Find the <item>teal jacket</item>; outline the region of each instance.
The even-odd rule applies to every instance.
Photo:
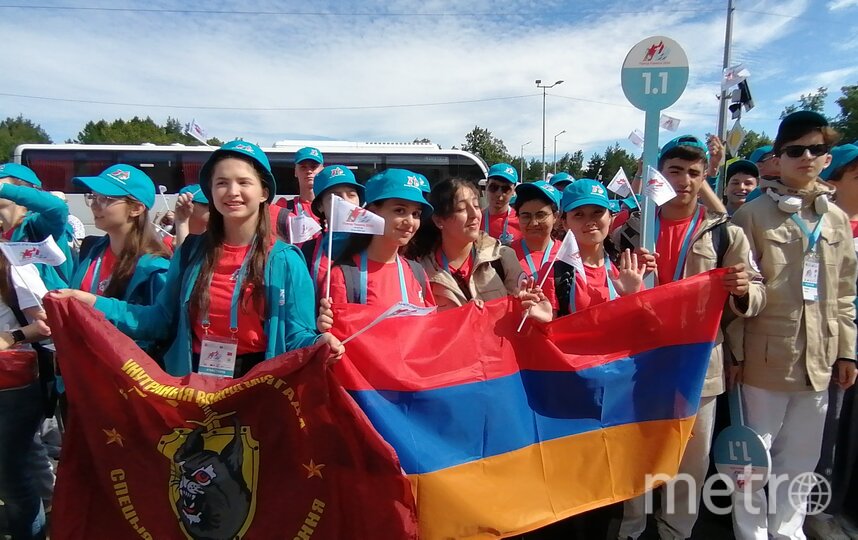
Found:
[[[150,254],[144,254],[139,258],[133,275],[127,286],[121,299],[132,304],[147,305],[154,304],[158,294],[166,282],[166,274],[170,265],[170,261],[163,257]],[[97,239],[87,251],[80,254],[81,258],[69,285],[75,289],[80,289],[84,278],[92,262],[100,257],[109,246],[109,237],[106,235]]]
[[[23,221],[13,232],[11,242],[40,242],[53,235],[55,241],[66,257],[66,262],[56,267],[43,264],[36,265],[48,290],[67,288],[75,269],[76,259],[70,247],[73,236],[68,220],[69,210],[65,202],[49,193],[30,187],[5,183],[0,185],[0,198],[9,200],[28,209]]]
[[[150,306],[133,305],[118,299],[98,297],[95,306],[121,331],[134,339],[147,340],[173,340],[164,357],[165,371],[174,376],[184,376],[192,371],[192,322],[190,318],[190,295],[201,268],[204,237],[191,235],[175,253],[166,276],[166,284],[159,294],[154,304]],[[312,345],[318,338],[315,323],[313,286],[303,257],[296,247],[277,240],[270,250],[265,270],[266,301],[270,316],[262,323],[268,340],[264,358],[269,359],[286,352]]]

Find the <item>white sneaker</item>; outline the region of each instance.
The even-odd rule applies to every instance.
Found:
[[[814,540],[852,540],[841,528],[833,516],[826,514],[818,514],[820,515],[806,516],[804,524],[804,531],[808,538]]]

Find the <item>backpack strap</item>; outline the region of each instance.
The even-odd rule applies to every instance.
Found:
[[[501,259],[496,259],[492,261],[491,260],[490,264],[500,278],[502,282],[506,283],[506,272],[503,266]]]
[[[729,235],[727,229],[727,221],[717,224],[712,230],[712,240],[716,253],[716,267],[721,268],[723,265],[724,258],[730,243]]]
[[[292,209],[288,207],[288,202],[287,207],[280,210],[277,217],[276,226],[276,233],[283,241],[288,243],[289,239],[289,217],[292,211]]]
[[[427,287],[426,274],[421,264],[411,259],[405,259],[409,266],[414,276],[420,285],[422,294],[424,299],[425,299]]]
[[[556,295],[558,303],[558,317],[570,314],[570,300],[574,297],[575,277],[575,267],[557,259],[554,266],[554,280]]]
[[[354,264],[340,264],[339,266],[343,274],[344,278],[347,298],[349,303],[360,304],[359,281],[359,270]]]

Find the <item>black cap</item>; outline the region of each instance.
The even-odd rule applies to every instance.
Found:
[[[727,182],[734,175],[738,173],[745,173],[759,179],[759,170],[755,163],[748,160],[737,160],[729,165],[727,168],[726,174]]]

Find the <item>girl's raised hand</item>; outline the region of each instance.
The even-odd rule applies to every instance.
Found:
[[[643,276],[647,269],[647,265],[638,259],[638,255],[627,249],[621,253],[619,264],[619,275],[617,279],[612,279],[619,295],[623,296],[636,293],[641,289],[643,281]]]

